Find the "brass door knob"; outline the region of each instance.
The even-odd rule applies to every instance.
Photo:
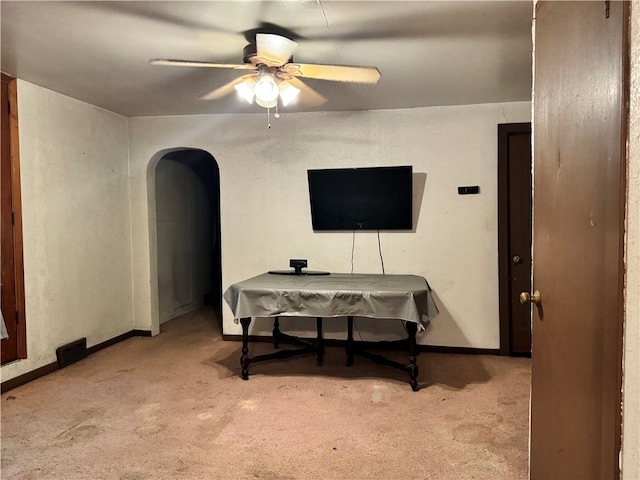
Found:
[[[541,295],[539,291],[535,290],[532,296],[529,292],[521,292],[519,297],[520,301],[521,304],[532,303],[538,305],[540,305],[541,301]]]

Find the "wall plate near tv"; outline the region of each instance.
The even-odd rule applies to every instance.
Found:
[[[409,230],[413,229],[412,204],[412,166],[391,166],[383,167],[324,169],[308,169],[308,178],[313,231],[360,230]]]

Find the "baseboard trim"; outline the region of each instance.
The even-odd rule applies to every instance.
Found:
[[[43,366],[14,378],[0,383],[0,393],[4,393],[17,387],[54,372],[59,369],[57,361],[53,363]],[[427,345],[418,345],[418,350],[424,352],[454,354],[499,355],[500,349],[493,349],[466,347],[432,346]],[[87,355],[90,355],[108,347],[130,338],[135,337],[151,337],[153,332],[144,330],[132,330],[120,335],[95,345],[91,347],[87,348]],[[366,349],[380,349],[389,347],[383,342],[372,342],[356,341],[354,342]],[[343,349],[346,345],[346,340],[334,339],[325,339],[325,346],[342,347]],[[257,336],[249,335],[249,342],[256,342],[271,343],[272,339],[268,336]],[[241,342],[242,340],[242,335],[233,335],[223,334],[223,340]],[[392,348],[397,350],[397,346]]]
[[[87,348],[87,354],[89,355],[108,347],[130,338],[135,337],[151,337],[151,331],[141,330],[132,330],[113,338]]]
[[[41,367],[9,380],[5,381],[0,384],[0,393],[4,393],[12,389],[54,372],[59,369],[57,361]]]
[[[498,348],[494,349],[467,347],[445,346],[417,345],[419,352],[455,354],[490,355],[499,355],[500,351]],[[366,349],[383,349],[388,348],[392,350],[398,350],[397,347],[388,345],[384,342],[371,342],[354,340],[355,343]],[[324,339],[325,346],[346,347],[346,340],[336,339]],[[249,335],[248,340],[252,342],[272,343],[272,338],[269,336],[259,336]],[[242,335],[235,335],[223,334],[223,341],[242,341]],[[309,340],[315,339],[310,336]]]
[[[489,355],[500,355],[500,351],[499,348],[493,349],[484,348],[466,347],[437,346],[425,345],[419,345],[419,350],[432,353],[457,354]]]
[[[34,370],[18,376],[9,380],[0,383],[0,393],[4,393],[51,373],[59,369],[58,362],[53,363],[40,367]],[[95,345],[91,347],[87,348],[87,356],[98,351],[132,337],[152,337],[151,331],[141,330],[132,330],[118,336]]]

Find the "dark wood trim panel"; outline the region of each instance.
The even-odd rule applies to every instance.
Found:
[[[58,370],[58,361],[51,363],[37,369],[1,383],[0,386],[0,393],[4,393],[17,387],[54,372],[54,371]]]
[[[18,121],[17,80],[1,72],[0,80],[8,85],[8,98],[10,110],[9,115],[9,147],[11,167],[11,207],[14,219],[13,232],[13,258],[15,282],[15,299],[17,314],[17,353],[19,359],[27,358],[26,322],[25,307],[24,269],[21,197],[19,140]]]
[[[57,360],[56,362],[46,365],[37,369],[1,383],[0,386],[0,393],[4,393],[12,389],[30,382],[36,379],[59,370]],[[95,345],[91,347],[87,348],[87,356],[127,339],[134,337],[151,337],[153,332],[144,330],[132,330],[118,336]]]
[[[531,122],[522,123],[498,124],[498,130],[498,240],[499,297],[500,355],[508,356],[512,353],[511,342],[510,303],[510,286],[509,225],[509,144],[509,136],[515,134],[531,133]]]
[[[500,349],[477,348],[473,347],[458,347],[440,346],[418,345],[418,350],[422,352],[432,353],[455,354],[463,354],[467,355],[471,354],[478,355],[500,355]]]
[[[509,242],[508,219],[509,215],[508,206],[508,143],[505,137],[508,137],[508,133],[504,125],[498,125],[498,236],[498,259],[499,281],[499,314],[500,336],[500,355],[509,355],[510,351],[509,297],[508,293],[509,275],[509,269],[507,252],[509,251]]]
[[[18,317],[19,321],[18,332],[18,356],[22,359],[27,358],[26,320],[25,303],[24,270],[22,213],[20,174],[20,164],[18,118],[17,85],[17,79],[12,79],[9,83],[9,99],[11,107],[10,122],[11,137],[10,141],[11,147],[12,169],[12,192],[13,210],[15,218],[14,231],[14,242],[15,244],[14,257],[16,277],[16,302],[18,310]]]
[[[95,345],[87,348],[87,355],[89,355],[125,340],[134,337],[152,337],[151,331],[139,330],[132,330],[118,336]]]

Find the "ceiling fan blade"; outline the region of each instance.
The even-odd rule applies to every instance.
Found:
[[[195,67],[220,68],[233,69],[256,70],[255,66],[251,64],[225,64],[205,62],[185,60],[165,59],[152,59],[149,64],[156,65],[172,66]]]
[[[222,86],[217,88],[210,92],[200,96],[200,99],[207,100],[216,100],[231,93],[235,91],[234,87],[249,78],[254,77],[255,74],[247,74],[237,78],[230,82]]]
[[[292,77],[286,80],[288,82],[293,86],[299,89],[300,93],[298,97],[298,101],[303,104],[307,106],[318,106],[324,104],[327,100],[325,97],[304,83],[296,77]]]
[[[292,75],[305,78],[311,78],[325,80],[356,83],[373,84],[377,83],[381,75],[376,67],[351,66],[333,65],[309,64],[303,64],[293,63],[282,66],[282,69]]]
[[[282,36],[274,34],[256,34],[256,45],[257,55],[262,62],[269,66],[279,66],[283,65],[289,61],[298,44],[294,41]]]

